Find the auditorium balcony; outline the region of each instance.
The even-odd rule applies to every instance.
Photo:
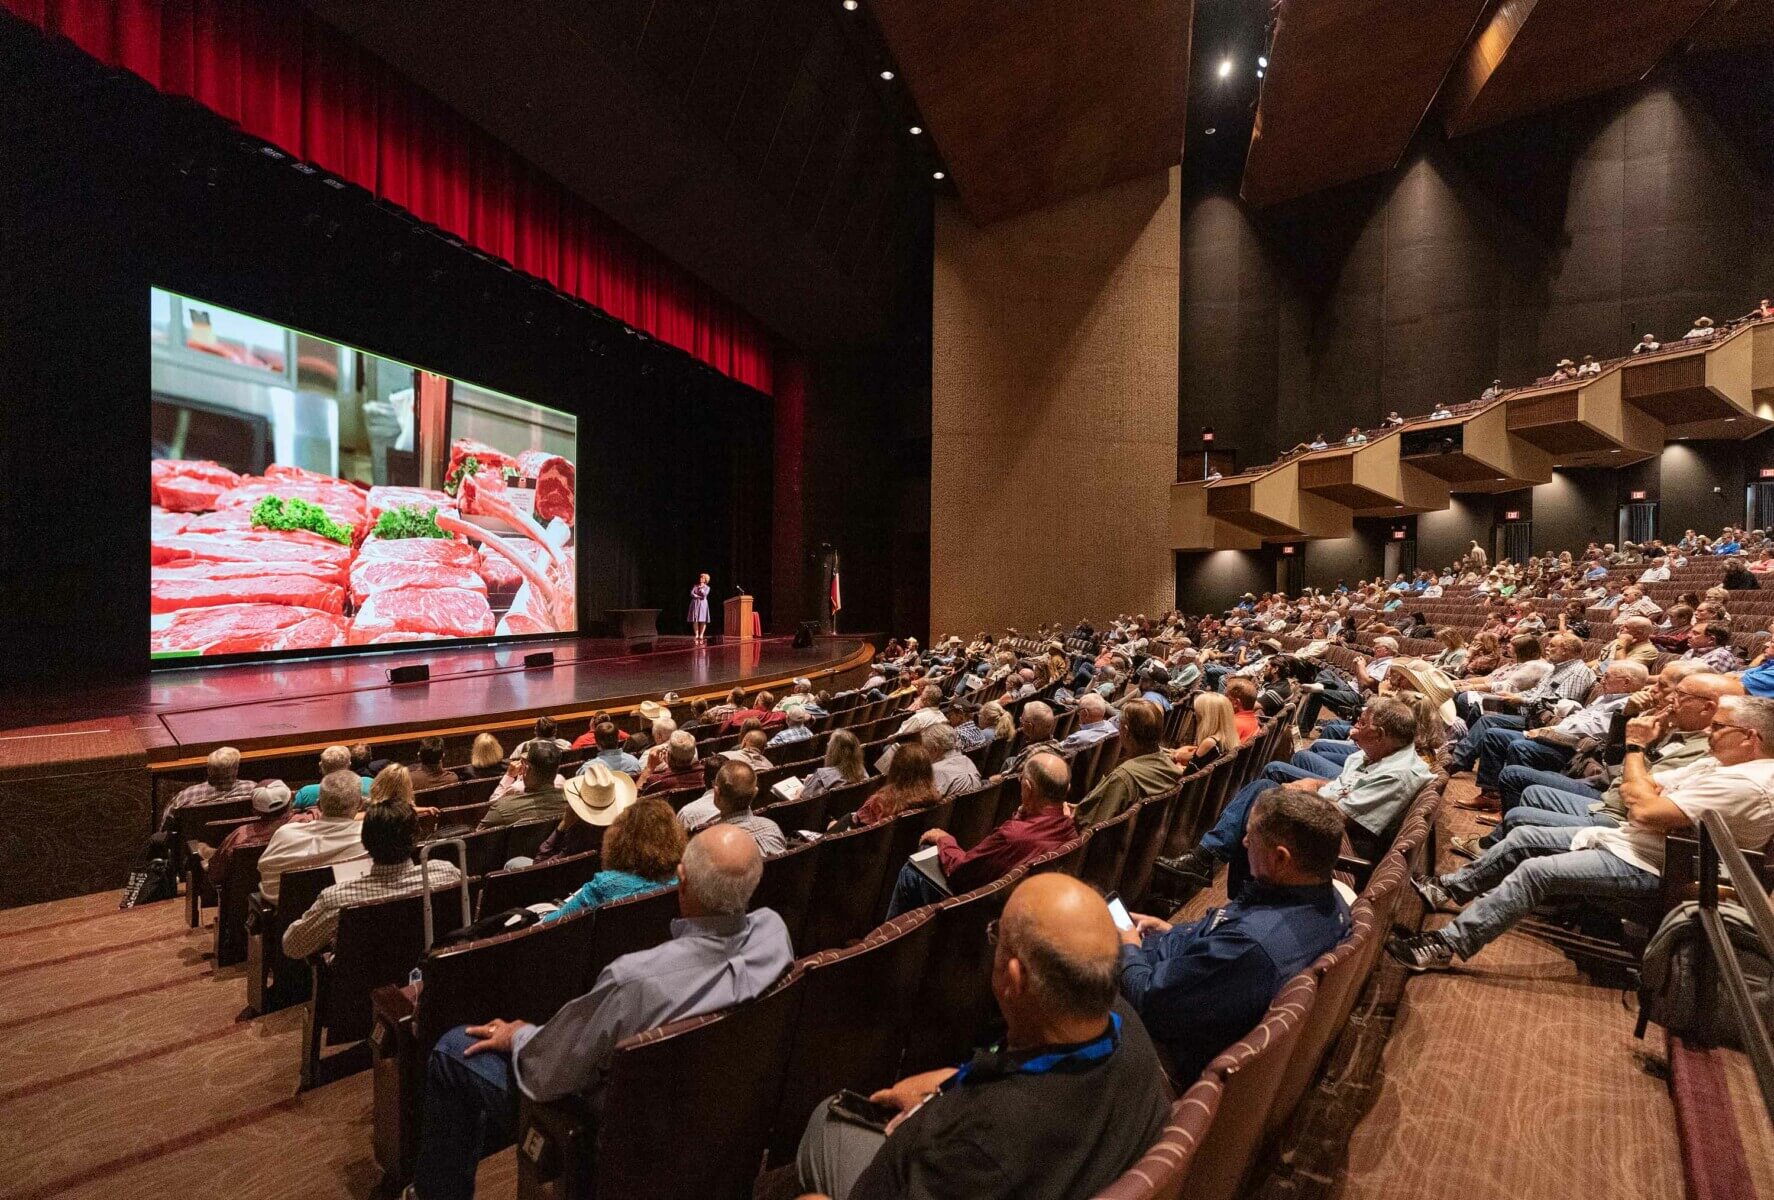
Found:
[[[1221,477],[1180,481],[1171,490],[1170,549],[1181,551],[1256,549],[1265,542],[1350,537],[1355,517],[1403,517],[1446,508],[1452,494],[1505,492],[1550,482],[1554,468],[1623,468],[1658,454],[1666,443],[1682,440],[1747,439],[1774,425],[1774,320],[1753,320],[1728,328],[1707,340],[1673,342],[1654,352],[1621,357],[1602,363],[1599,373],[1540,381],[1483,399],[1437,409],[1391,428],[1365,431],[1366,442],[1312,450],[1303,444],[1273,462]]]

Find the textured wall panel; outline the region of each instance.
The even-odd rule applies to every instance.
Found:
[[[950,201],[938,207],[933,292],[931,539],[931,633],[942,634],[1130,611],[1158,612],[1169,607],[1176,580],[1167,539],[1169,489],[1175,474],[1179,263],[1179,171],[1175,168],[980,230]]]

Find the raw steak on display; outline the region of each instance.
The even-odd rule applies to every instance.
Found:
[[[151,509],[151,539],[173,536],[185,531],[190,519],[187,515],[180,513],[170,513],[156,506]]]
[[[234,471],[208,460],[157,459],[151,462],[151,501],[171,512],[199,512],[214,508],[220,495],[238,484],[240,478]]]
[[[483,545],[478,552],[477,570],[486,583],[489,590],[501,593],[515,592],[524,582],[524,578],[518,567],[507,557]],[[509,542],[523,556],[540,567],[546,563],[546,552],[534,543],[527,541],[519,545]]]
[[[350,583],[353,602],[361,608],[369,596],[377,592],[408,588],[450,588],[471,590],[484,594],[487,590],[487,584],[474,569],[459,564],[385,559],[360,560],[351,568]]]
[[[150,652],[196,651],[205,654],[231,654],[335,647],[345,644],[346,624],[343,618],[331,613],[279,604],[238,604],[181,610],[151,635]]]
[[[453,510],[456,506],[456,501],[442,491],[418,487],[379,485],[369,489],[367,501],[367,519],[373,524],[383,512],[409,506],[421,509],[441,510]]]
[[[446,480],[450,479],[470,456],[475,458],[483,471],[515,465],[512,457],[484,443],[469,438],[459,438],[452,442],[449,462],[446,472]]]
[[[301,575],[342,586],[344,581],[340,567],[336,563],[286,560],[266,562],[205,561],[153,566],[152,579],[240,579],[270,576]]]
[[[237,486],[222,493],[214,506],[221,509],[243,508],[249,511],[264,497],[274,495],[284,500],[301,499],[316,504],[333,520],[352,529],[354,537],[362,537],[366,524],[365,492],[354,485],[325,477],[306,478],[288,477],[245,477]]]
[[[287,561],[331,565],[342,579],[351,558],[350,548],[316,534],[300,531],[243,531],[216,534],[186,533],[154,540],[151,545],[151,562],[156,566],[198,562],[270,562]]]
[[[285,605],[343,615],[344,588],[305,574],[210,578],[200,572],[157,572],[151,583],[151,612],[158,613],[195,608],[241,604],[262,605]]]
[[[357,558],[358,564],[370,561],[393,561],[430,563],[462,566],[472,569],[476,562],[474,549],[468,542],[455,538],[419,538],[381,539],[370,537],[361,544]]]
[[[536,481],[534,513],[538,520],[545,522],[557,516],[570,525],[575,521],[575,467],[560,455],[533,450],[521,454],[516,461],[519,475]]]
[[[350,644],[362,645],[389,634],[404,632],[439,638],[461,638],[487,636],[494,632],[494,618],[485,593],[461,588],[410,587],[371,593],[353,618],[349,634]]]

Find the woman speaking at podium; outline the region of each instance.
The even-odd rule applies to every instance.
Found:
[[[709,620],[708,598],[711,590],[709,584],[710,576],[706,573],[701,573],[697,584],[692,588],[687,620],[692,625],[695,644],[703,644],[706,640],[706,631]]]

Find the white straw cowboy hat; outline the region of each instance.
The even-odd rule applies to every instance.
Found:
[[[637,802],[637,788],[634,780],[625,773],[611,770],[605,763],[593,760],[580,775],[568,780],[564,790],[567,802],[579,819],[592,826],[609,826],[623,810]]]
[[[641,702],[638,706],[638,712],[641,718],[648,724],[670,715],[669,708],[661,702],[649,700]]]

